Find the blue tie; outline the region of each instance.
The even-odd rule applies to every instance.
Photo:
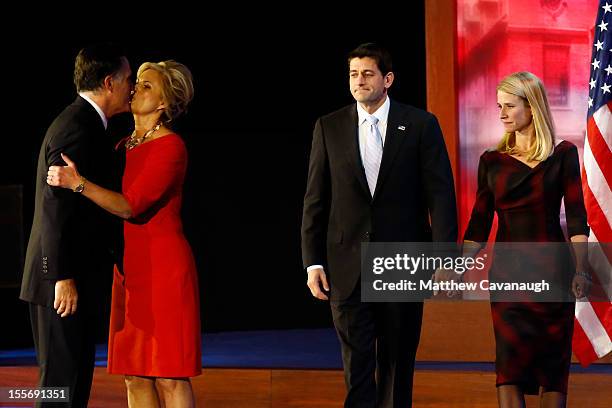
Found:
[[[382,137],[378,129],[377,124],[379,120],[374,116],[370,116],[365,119],[369,125],[369,129],[367,133],[364,156],[364,167],[369,188],[372,196],[374,196],[374,194],[378,177],[383,150],[383,144]]]

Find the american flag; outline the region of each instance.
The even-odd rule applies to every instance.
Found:
[[[612,352],[612,304],[609,300],[612,296],[610,276],[612,276],[612,114],[612,0],[600,0],[595,26],[589,83],[588,116],[583,160],[582,183],[589,224],[591,228],[589,239],[589,261],[593,270],[593,281],[604,285],[608,301],[602,302],[576,302],[576,320],[573,341],[573,351],[583,366],[587,366],[592,362]]]

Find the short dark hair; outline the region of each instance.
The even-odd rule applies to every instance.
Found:
[[[368,57],[374,59],[383,76],[392,71],[392,61],[391,54],[386,49],[375,43],[369,42],[370,43],[365,43],[358,46],[348,54],[348,61],[350,65],[351,59]]]
[[[102,87],[106,76],[115,76],[121,69],[125,55],[124,50],[116,44],[108,43],[100,43],[88,46],[80,50],[75,60],[75,65],[73,79],[77,92],[97,90]]]

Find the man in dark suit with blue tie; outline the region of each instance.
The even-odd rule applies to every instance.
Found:
[[[318,119],[314,129],[302,223],[302,249],[304,266],[308,272],[308,285],[314,297],[330,301],[333,319],[341,345],[347,391],[345,407],[390,408],[411,407],[414,364],[420,335],[423,302],[399,303],[361,303],[360,272],[360,250],[362,242],[457,242],[457,221],[454,185],[450,163],[440,128],[435,115],[389,99],[388,92],[394,79],[390,54],[378,45],[368,42],[358,47],[348,55],[350,91],[357,102]]]
[[[48,128],[38,158],[34,217],[27,250],[20,297],[29,303],[34,342],[40,368],[39,387],[69,387],[69,403],[60,405],[68,407],[87,407],[93,373],[95,354],[95,333],[104,323],[99,320],[102,298],[111,296],[100,284],[112,277],[112,266],[117,257],[111,253],[121,251],[112,243],[121,239],[119,226],[112,216],[79,194],[88,187],[83,182],[73,191],[47,185],[48,169],[51,165],[65,165],[61,157],[62,152],[77,162],[84,177],[110,189],[119,189],[119,169],[115,169],[112,142],[106,132],[107,120],[117,113],[129,111],[129,98],[132,87],[130,66],[122,50],[111,44],[97,44],[82,49],[75,60],[74,79],[78,94],[74,102],[64,109]]]

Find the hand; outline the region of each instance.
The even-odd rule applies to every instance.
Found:
[[[65,279],[56,281],[55,288],[54,308],[61,317],[65,317],[75,313],[77,309],[77,305],[78,295],[76,285],[74,279]]]
[[[443,282],[448,282],[452,281],[459,282],[461,277],[462,276],[451,269],[440,268],[435,271],[433,276],[434,282],[438,283]],[[446,293],[447,297],[451,298],[461,294],[459,290],[447,290]],[[434,296],[438,295],[438,290],[434,290]]]
[[[61,155],[62,159],[66,162],[67,166],[50,166],[48,171],[47,182],[49,185],[58,187],[67,188],[73,190],[81,183],[81,177],[74,162],[66,155],[62,153]]]
[[[571,286],[572,292],[576,299],[580,299],[587,296],[589,294],[592,284],[590,280],[584,276],[579,274],[574,274]]]
[[[321,268],[316,268],[309,271],[308,274],[307,286],[308,286],[313,296],[321,300],[328,300],[328,296],[321,290],[321,284],[325,291],[329,291],[329,287],[326,276],[325,271]]]

